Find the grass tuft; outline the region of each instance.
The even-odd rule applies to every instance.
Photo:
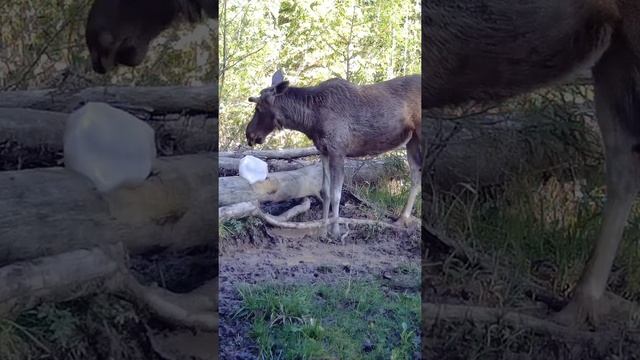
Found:
[[[251,321],[252,325],[251,335],[259,346],[260,357],[264,359],[314,359],[321,358],[362,359],[411,359],[419,349],[420,299],[419,294],[390,292],[375,282],[347,282],[339,284],[327,285],[320,284],[287,286],[272,284],[257,286],[244,285],[238,289],[244,303],[235,315]]]

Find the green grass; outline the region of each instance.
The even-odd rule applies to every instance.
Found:
[[[251,321],[251,336],[259,346],[261,359],[412,359],[415,351],[419,350],[418,332],[420,321],[420,298],[418,294],[387,292],[380,284],[373,282],[346,282],[341,284],[323,285],[282,285],[240,286],[239,291],[244,303],[235,316]]]
[[[234,219],[230,219],[219,224],[219,238],[223,239],[231,237],[243,233],[246,227],[246,221]]]
[[[544,263],[553,269],[553,291],[566,291],[577,281],[587,260],[601,225],[601,213],[605,198],[604,189],[599,178],[589,182],[557,181],[555,177],[543,184],[533,178],[521,177],[512,180],[504,187],[490,194],[478,194],[471,187],[457,193],[441,194],[439,202],[448,206],[440,206],[439,221],[459,237],[468,239],[471,246],[498,255],[515,274],[526,275],[535,275],[536,264]],[[640,246],[637,241],[640,236],[640,210],[637,206],[630,217],[616,262],[617,266],[624,269],[624,281],[615,284],[617,290],[632,298],[640,299]]]
[[[406,153],[403,151],[388,154],[384,156],[384,165],[387,173],[390,174],[389,180],[381,181],[375,184],[361,184],[355,185],[353,189],[355,194],[359,197],[367,201],[368,205],[372,207],[377,217],[381,218],[389,214],[399,215],[406,203],[411,186],[410,176],[408,167],[406,163]],[[419,194],[414,205],[413,213],[415,217],[420,217],[422,204]]]
[[[12,320],[0,318],[0,360],[55,359],[66,359],[70,360],[93,359],[100,355],[121,359],[135,358],[138,354],[133,347],[135,343],[131,336],[131,326],[137,324],[139,320],[131,305],[127,301],[108,296],[99,295],[91,298],[83,298],[61,303],[46,303],[25,311]]]

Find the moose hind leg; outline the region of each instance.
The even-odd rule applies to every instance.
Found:
[[[640,70],[629,49],[619,40],[607,52],[594,69],[596,111],[604,145],[607,197],[603,212],[603,222],[591,256],[575,289],[570,303],[556,316],[556,320],[565,324],[578,325],[590,321],[594,326],[599,321],[598,317],[612,310],[604,296],[608,279],[627,220],[640,186],[640,132],[638,128],[640,121]]]
[[[330,187],[332,218],[333,222],[330,228],[330,233],[332,237],[337,238],[340,236],[339,225],[338,221],[339,217],[339,209],[344,179],[344,156],[331,156],[330,159]]]
[[[406,146],[409,167],[411,180],[411,186],[407,201],[403,210],[399,218],[396,222],[396,224],[407,226],[411,221],[411,215],[415,202],[417,196],[421,189],[422,171],[422,157],[419,138],[414,134]]]

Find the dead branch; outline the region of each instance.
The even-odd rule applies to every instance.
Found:
[[[136,303],[147,306],[153,312],[165,321],[178,325],[207,330],[217,330],[219,321],[217,310],[217,291],[213,290],[209,295],[202,294],[202,290],[197,289],[187,294],[177,294],[156,286],[145,286],[140,284],[131,274],[127,274],[121,291],[125,291],[135,299]],[[202,287],[211,288],[211,284],[207,283]],[[213,280],[217,284],[217,279]]]
[[[262,212],[259,207],[258,202],[245,202],[222,207],[219,208],[219,221],[222,222],[231,219],[237,219],[252,216],[261,216]],[[296,216],[309,210],[311,202],[309,198],[305,198],[303,202],[286,211],[282,214],[277,216],[271,216],[278,221],[286,221]]]
[[[295,229],[311,229],[320,228],[328,224],[336,222],[336,219],[329,219],[327,223],[322,220],[309,221],[303,222],[292,222],[282,221],[276,217],[262,212],[261,212],[256,215],[271,225],[284,228]],[[406,230],[406,228],[393,224],[382,221],[366,219],[338,218],[337,222],[341,224],[352,225],[361,225],[376,226],[386,228],[390,228],[398,230]]]
[[[451,250],[454,255],[478,265],[487,270],[496,271],[496,269],[504,273],[510,273],[504,268],[504,264],[496,264],[494,260],[490,256],[477,251],[466,245],[461,241],[452,238],[437,230],[430,226],[423,224],[424,233],[429,234],[423,238],[427,239],[425,248],[428,249],[443,245]],[[524,285],[529,288],[530,295],[539,300],[543,300],[551,309],[558,310],[568,302],[537,282],[535,278],[528,277],[523,279]]]
[[[540,319],[533,316],[503,309],[474,306],[441,304],[427,303],[423,302],[422,307],[423,318],[425,322],[424,326],[431,327],[440,321],[451,322],[461,322],[468,321],[485,324],[492,323],[501,323],[516,328],[526,328],[538,333],[546,334],[574,341],[582,342],[588,340],[597,342],[602,340],[605,334],[593,332],[576,330],[559,325],[549,320]]]
[[[312,229],[324,227],[325,221],[321,220],[301,222],[289,222],[288,220],[310,209],[310,201],[308,197],[301,204],[297,205],[278,216],[268,214],[260,210],[256,202],[245,202],[219,208],[219,221],[224,221],[233,218],[239,218],[251,216],[258,217],[273,226],[292,229]],[[403,227],[377,220],[363,219],[339,218],[337,222],[341,224],[377,226],[399,230],[407,230]],[[330,219],[328,224],[336,222],[336,219]]]

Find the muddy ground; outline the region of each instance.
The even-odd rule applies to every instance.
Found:
[[[525,326],[510,326],[503,323],[471,321],[441,321],[425,328],[422,340],[424,358],[450,360],[474,359],[555,360],[594,360],[598,359],[615,360],[640,360],[640,331],[630,318],[615,317],[601,320],[596,329],[588,326],[577,329],[566,328],[566,333],[552,335],[544,331],[535,331]],[[450,247],[451,241],[464,242],[448,239],[444,242],[442,233],[435,236],[425,236],[427,255],[423,268],[422,299],[430,303],[441,304],[464,305],[470,308],[485,307],[505,309],[551,321],[551,316],[567,303],[567,298],[551,292],[549,269],[542,264],[534,272],[534,277],[522,277],[509,270],[509,260],[488,254],[474,254],[472,250],[466,255]]]
[[[344,244],[334,243],[313,233],[273,228],[258,221],[250,221],[250,226],[240,233],[221,239],[219,307],[220,317],[220,359],[255,359],[258,348],[249,335],[249,325],[246,321],[232,317],[240,306],[241,300],[236,289],[239,284],[256,284],[266,282],[276,282],[286,284],[334,283],[347,279],[357,280],[377,279],[388,285],[388,291],[419,291],[419,282],[404,275],[399,265],[420,267],[420,230],[416,227],[403,231],[386,229],[352,228],[344,240]],[[344,202],[341,207],[341,217],[369,218],[371,211],[354,199],[343,195]],[[310,211],[291,220],[298,221],[321,219],[321,204],[314,200]],[[276,215],[293,206],[296,202],[266,204],[263,209]]]

